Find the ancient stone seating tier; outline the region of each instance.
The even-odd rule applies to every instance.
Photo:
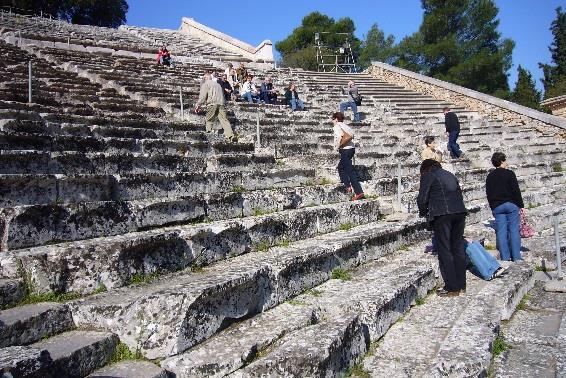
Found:
[[[239,143],[226,143],[221,135],[204,133],[203,117],[192,114],[179,118],[179,86],[183,89],[186,110],[194,106],[202,73],[213,66],[185,63],[172,68],[158,66],[150,59],[0,43],[2,57],[0,97],[0,307],[0,371],[32,376],[86,376],[105,366],[93,376],[124,376],[124,370],[141,377],[179,376],[342,376],[366,355],[364,366],[376,376],[396,360],[387,354],[387,345],[395,344],[395,328],[378,356],[367,351],[401,316],[438,284],[436,259],[422,255],[423,241],[430,237],[414,206],[419,184],[418,168],[423,135],[443,136],[442,107],[450,104],[358,74],[330,74],[290,70],[257,71],[258,76],[271,75],[279,88],[294,80],[308,109],[292,113],[288,107],[240,103],[228,104],[229,116],[242,138]],[[489,169],[487,159],[495,149],[506,152],[520,183],[532,222],[541,233],[551,228],[551,213],[564,210],[566,152],[564,142],[525,126],[509,125],[454,106],[462,122],[460,143],[467,157],[449,163],[462,185],[468,210],[467,233],[493,240],[493,233],[482,224],[492,216],[485,202],[484,181]],[[491,347],[502,319],[507,319],[532,282],[533,267],[526,263],[513,265],[503,279],[489,284],[470,278],[469,292],[445,312],[454,321],[421,344],[427,360],[405,361],[407,371],[479,376],[487,374]],[[344,98],[339,89],[351,78],[357,82],[364,98],[361,123],[355,124],[356,164],[367,198],[353,203],[337,181],[337,155],[331,148],[333,135],[329,116]],[[128,38],[153,39],[156,30],[133,29],[108,32],[116,43],[127,43]],[[34,103],[27,104],[26,62],[31,58],[35,68]],[[123,361],[109,365],[112,358],[124,354],[124,347],[150,361]],[[401,162],[401,205],[397,205],[397,162]],[[162,32],[184,47],[175,32]],[[458,333],[469,335],[463,342],[453,341]],[[260,145],[255,144],[257,122],[260,128]],[[432,306],[432,316],[444,315],[439,308]],[[411,331],[427,332],[426,324]]]

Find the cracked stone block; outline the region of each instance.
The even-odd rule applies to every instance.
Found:
[[[166,370],[148,361],[122,361],[102,368],[87,376],[89,378],[167,378],[168,375]]]
[[[50,368],[52,360],[47,350],[31,346],[11,346],[13,347],[0,348],[0,376],[5,377],[21,377],[44,378],[52,377]]]

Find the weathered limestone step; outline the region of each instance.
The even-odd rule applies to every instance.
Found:
[[[430,263],[422,261],[415,251],[402,251],[372,263],[365,264],[351,272],[351,281],[331,280],[293,299],[292,304],[316,315],[316,322],[286,333],[258,353],[256,360],[230,376],[238,377],[265,376],[341,376],[365,353],[370,342],[380,337],[418,298],[423,296],[436,285],[434,270]]]
[[[40,303],[27,305],[0,311],[0,348],[9,346],[30,344],[46,337],[69,330],[74,326],[70,310],[66,304],[44,302]]]
[[[141,200],[155,198],[171,198],[189,196],[199,193],[224,193],[232,191],[236,188],[242,188],[248,191],[269,188],[282,188],[306,185],[315,180],[315,172],[313,168],[305,169],[279,168],[271,170],[262,170],[247,172],[167,173],[168,172],[115,175],[35,175],[31,174],[17,175],[0,174],[0,207],[41,204],[60,204],[81,202]]]
[[[544,292],[544,283],[539,281],[528,294],[525,303],[525,307],[518,310],[510,320],[501,327],[501,337],[508,346],[499,356],[495,357],[491,372],[495,377],[566,377],[566,293]]]
[[[465,294],[451,298],[442,298],[435,295],[428,297],[423,305],[413,308],[403,320],[394,325],[377,345],[373,352],[364,359],[363,367],[370,375],[411,377],[416,376],[486,376],[490,363],[492,345],[502,320],[509,319],[520,300],[534,283],[534,273],[532,267],[525,263],[511,265],[505,275],[493,281],[483,281],[469,274],[467,280],[468,286]]]
[[[54,242],[70,241],[122,234],[166,226],[201,222],[205,219],[212,221],[237,218],[273,212],[334,203],[349,200],[350,196],[335,185],[314,186],[212,194],[133,201],[84,202],[73,204],[60,204],[38,205],[4,208],[0,214],[6,214],[6,224],[3,231],[3,239],[7,250],[12,250],[42,245]]]
[[[0,254],[0,274],[6,277],[18,277],[22,268],[32,281],[34,290],[39,292],[52,291],[73,291],[88,293],[95,291],[103,284],[107,288],[119,287],[127,284],[133,276],[170,272],[191,266],[195,268],[228,258],[260,250],[282,243],[303,239],[338,230],[345,225],[349,227],[376,221],[392,209],[381,206],[375,199],[310,207],[232,220],[164,228],[121,235],[31,248]]]
[[[352,229],[348,232],[341,231],[298,242],[287,247],[273,248],[264,253],[253,253],[217,263],[197,273],[185,271],[166,276],[147,285],[122,288],[72,303],[73,319],[77,325],[105,328],[117,333],[123,342],[152,359],[177,354],[201,342],[235,321],[269,309],[300,293],[328,279],[334,267],[348,268],[366,260],[377,259],[401,245],[423,238],[423,223],[419,219],[407,222],[396,224],[373,223]],[[167,311],[157,310],[163,308],[171,309]]]
[[[167,378],[168,376],[166,370],[148,361],[132,361],[126,360],[102,368],[89,375],[88,378]]]
[[[12,347],[0,348],[0,376],[4,378],[19,377],[42,378],[50,378],[50,368],[52,360],[47,350],[28,346],[14,346]]]
[[[0,309],[15,303],[21,300],[25,294],[25,290],[24,281],[21,279],[0,279]]]
[[[50,373],[55,377],[83,377],[91,373],[102,366],[106,365],[113,353],[115,348],[119,341],[117,336],[108,332],[86,331],[80,331],[76,330],[63,333],[43,341],[33,344],[32,347],[48,351],[53,361],[49,368]]]

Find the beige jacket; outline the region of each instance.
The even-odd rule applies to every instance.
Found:
[[[201,85],[199,97],[197,104],[197,106],[202,106],[203,104],[210,105],[225,105],[225,99],[222,87],[220,85],[216,80],[207,80]]]
[[[441,163],[442,161],[442,154],[437,150],[433,150],[427,147],[428,148],[423,149],[421,156],[422,160],[431,159],[435,160]]]

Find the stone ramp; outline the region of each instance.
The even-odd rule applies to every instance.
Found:
[[[487,282],[468,274],[468,285],[466,294],[451,298],[442,298],[432,294],[425,299],[423,304],[412,309],[402,320],[395,324],[383,338],[376,341],[371,353],[363,359],[360,366],[372,376],[380,377],[395,376],[413,377],[418,376],[486,376],[491,362],[491,349],[502,321],[509,318],[522,297],[534,283],[534,273],[532,267],[525,263],[510,265],[503,277]]]
[[[495,357],[491,372],[495,377],[566,377],[566,293],[550,292],[543,291],[544,282],[538,280],[534,288],[529,292],[522,305],[509,321],[501,327],[501,338],[505,344],[501,349],[500,354]]]

